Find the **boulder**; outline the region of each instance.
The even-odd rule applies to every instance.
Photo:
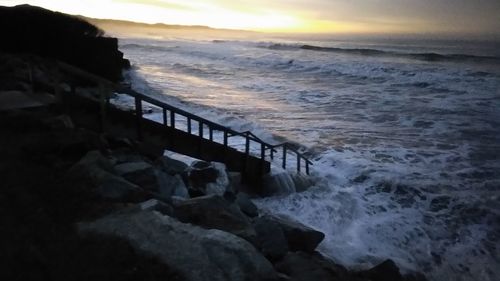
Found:
[[[178,202],[174,206],[174,214],[181,222],[194,224],[203,227],[211,229],[217,229],[229,232],[244,238],[250,241],[255,241],[256,233],[249,219],[241,212],[237,206],[228,202],[223,198],[217,195],[205,195],[207,196],[198,197]]]
[[[141,187],[146,190],[151,191],[159,191],[159,185],[157,177],[157,173],[153,166],[148,163],[140,161],[141,162],[130,162],[119,164],[114,167],[118,174],[123,177],[127,180]]]
[[[181,177],[178,175],[173,176],[157,170],[156,172],[156,176],[159,186],[159,193],[161,198],[168,199],[174,196],[185,198],[189,198],[188,190],[183,181]]]
[[[281,228],[288,242],[288,246],[291,251],[298,251],[311,252],[315,250],[315,249],[324,238],[325,236],[324,234],[287,217],[282,215],[266,215],[263,217],[267,220],[277,223]]]
[[[190,185],[191,190],[190,191],[191,196],[193,197],[210,194],[214,194],[223,195],[227,191],[233,191],[230,188],[229,179],[226,172],[226,168],[223,163],[213,162],[211,163],[203,161],[194,161],[188,170],[188,178]]]
[[[88,173],[88,176],[92,177],[92,173],[93,169],[98,168],[101,170],[103,170],[114,173],[113,164],[111,160],[103,156],[100,152],[96,150],[90,151],[71,168],[69,172],[72,173]]]
[[[136,250],[156,257],[171,268],[182,274],[186,281],[217,281],[278,280],[278,274],[269,262],[248,242],[234,235],[215,229],[209,230],[179,222],[173,218],[166,216],[154,211],[136,211],[135,212],[112,214],[93,222],[79,223],[77,228],[81,234],[92,233],[117,236],[128,240],[132,246]]]
[[[156,211],[164,215],[172,216],[174,212],[173,207],[170,205],[164,202],[160,201],[156,199],[150,199],[139,204],[140,209],[146,211]]]
[[[106,199],[116,200],[135,201],[133,198],[137,197],[137,201],[142,198],[143,192],[138,186],[114,174],[114,170],[111,161],[105,157],[98,151],[89,151],[86,155],[69,170],[69,174],[74,177],[79,177],[89,180],[97,187],[96,192],[102,197]]]
[[[284,195],[296,192],[295,184],[290,174],[286,170],[278,173],[265,175],[262,180],[262,188],[261,195],[263,196]]]
[[[181,161],[165,156],[160,156],[156,161],[157,166],[163,171],[170,175],[173,175],[182,174],[189,166],[185,163]]]
[[[257,234],[256,245],[261,252],[268,258],[271,260],[275,260],[283,257],[288,251],[288,242],[279,224],[275,222],[264,217],[254,219],[256,220],[253,223],[255,230]]]
[[[150,164],[142,161],[138,161],[136,162],[130,162],[119,164],[114,167],[117,173],[122,176],[133,173],[143,172],[145,170],[153,168]]]
[[[251,201],[249,196],[246,193],[240,192],[236,195],[236,199],[235,201],[238,206],[243,213],[250,217],[257,217],[258,215],[258,209],[256,205]]]
[[[312,280],[317,281],[337,281],[352,280],[349,275],[347,270],[341,266],[333,263],[317,253],[312,254],[301,252],[289,252],[284,258],[275,264],[275,269],[280,272],[288,275],[290,281],[308,281]],[[393,281],[390,279],[386,279],[386,281]]]
[[[291,176],[291,177],[295,187],[295,191],[297,192],[301,192],[305,191],[309,188],[314,185],[312,178],[304,174],[300,173],[296,173],[292,175]]]
[[[404,280],[396,264],[392,260],[388,259],[372,268],[368,270],[359,272],[356,274],[360,277],[365,278],[372,281],[384,281],[388,280],[395,281],[402,281]]]
[[[102,198],[119,201],[139,201],[144,198],[145,194],[141,188],[129,182],[122,178],[112,174],[106,171],[101,171],[98,179],[94,181],[97,185],[97,192]]]

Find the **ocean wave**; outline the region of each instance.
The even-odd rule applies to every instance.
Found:
[[[326,47],[303,44],[266,43],[260,43],[256,46],[260,48],[265,48],[273,50],[304,50],[321,52],[325,52],[347,54],[366,56],[380,56],[395,57],[420,60],[431,62],[447,61],[458,62],[464,62],[462,61],[481,63],[487,63],[500,64],[500,57],[490,56],[481,56],[466,54],[441,54],[432,52],[424,53],[407,53],[365,48],[350,48]]]

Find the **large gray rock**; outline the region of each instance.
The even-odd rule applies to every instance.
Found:
[[[250,217],[254,217],[258,216],[258,210],[257,206],[253,203],[247,193],[240,192],[236,195],[236,199],[235,201],[238,206],[239,206],[240,210],[248,216]]]
[[[262,188],[261,195],[266,196],[280,195],[284,195],[296,192],[295,184],[290,174],[286,171],[284,171],[274,174],[264,175],[262,182]]]
[[[191,193],[192,197],[198,196],[202,195],[213,194],[223,195],[226,191],[232,191],[227,173],[225,164],[216,162],[195,161],[192,164],[187,171],[188,171],[188,178],[192,189]]]
[[[159,186],[159,190],[158,191],[161,197],[167,199],[173,196],[185,198],[189,198],[188,190],[182,178],[178,175],[173,176],[157,170],[156,173],[156,178],[158,182]]]
[[[388,259],[372,268],[368,270],[362,271],[357,273],[357,275],[363,278],[374,281],[383,281],[387,280],[396,281],[403,281],[404,279],[400,272],[398,267],[392,260]]]
[[[136,201],[132,199],[140,195],[143,191],[136,185],[114,174],[115,170],[113,168],[112,162],[97,151],[89,151],[86,155],[69,170],[69,174],[74,177],[80,177],[89,180],[97,187],[96,192],[103,198],[114,200],[127,200]]]
[[[256,233],[248,217],[243,214],[236,205],[231,204],[221,197],[217,195],[209,195],[177,202],[174,205],[174,214],[181,222],[196,224],[196,225],[211,229],[218,229],[232,233],[253,242],[256,236]]]
[[[136,162],[128,162],[116,165],[114,168],[119,175],[125,175],[133,173],[139,173],[152,168],[152,165],[143,161],[138,161]]]
[[[136,211],[129,213],[113,214],[89,223],[79,223],[78,228],[80,233],[94,233],[117,236],[128,240],[136,250],[155,256],[170,267],[179,272],[189,281],[221,281],[278,280],[278,275],[269,262],[248,242],[234,235],[218,230],[209,230],[183,223],[154,211]]]
[[[297,192],[301,192],[305,191],[314,185],[314,180],[313,182],[312,178],[307,175],[300,173],[294,173],[291,177],[295,187],[295,191]]]
[[[182,174],[189,166],[185,163],[181,161],[165,156],[162,156],[156,160],[156,163],[160,169],[167,173],[167,174],[172,175]]]
[[[157,177],[157,172],[151,164],[141,161],[137,162],[128,162],[119,164],[114,167],[118,174],[123,177],[127,180],[141,187],[145,190],[153,192],[157,192],[159,189],[159,185]]]
[[[282,215],[266,215],[263,217],[267,220],[277,223],[281,228],[288,242],[289,249],[293,251],[297,251],[312,252],[324,238],[326,236],[321,232],[320,232]]]
[[[301,252],[289,252],[284,258],[275,264],[276,270],[289,276],[290,281],[335,281],[356,280],[360,279],[351,279],[346,269],[339,265],[337,265],[317,253],[310,254]],[[392,281],[392,279],[386,279],[386,281]]]
[[[275,260],[283,257],[289,250],[288,246],[288,242],[281,228],[280,224],[277,223],[264,217],[260,217],[255,219],[253,224],[257,234],[256,245],[263,254],[271,260]]]

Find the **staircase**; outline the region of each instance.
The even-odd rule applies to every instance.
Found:
[[[283,143],[276,145],[272,145],[262,140],[250,132],[240,132],[236,131],[135,91],[129,88],[125,88],[66,64],[60,63],[61,68],[79,77],[91,81],[100,85],[101,93],[97,98],[77,94],[76,86],[71,86],[72,92],[62,97],[66,108],[77,124],[114,135],[137,140],[160,149],[165,149],[206,161],[215,161],[225,163],[229,171],[237,171],[242,173],[243,181],[250,183],[259,183],[263,175],[268,174],[272,168],[270,163],[275,157],[276,153],[280,152],[282,168],[287,169],[287,156],[291,154],[296,156],[296,170],[300,173],[303,169],[307,175],[312,161],[309,160],[289,143]],[[132,97],[134,101],[134,107],[132,111],[120,108],[110,104],[108,95],[113,91]],[[152,105],[160,109],[162,113],[162,122],[158,122],[144,118],[144,111],[143,107],[145,103]],[[245,148],[239,150],[231,146],[228,138],[239,137],[244,138]],[[260,153],[253,155],[250,150],[251,145],[259,147]],[[186,126],[180,127],[176,121],[181,118],[186,121]],[[217,140],[213,139],[216,133],[222,137]]]

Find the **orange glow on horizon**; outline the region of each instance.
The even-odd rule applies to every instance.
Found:
[[[492,32],[486,19],[483,27],[479,25],[467,24],[464,18],[460,18],[460,25],[451,21],[446,23],[437,17],[424,13],[413,15],[414,10],[394,14],[388,16],[380,13],[384,10],[382,5],[376,5],[370,2],[359,6],[353,6],[349,3],[344,1],[330,2],[310,0],[285,1],[259,0],[248,1],[226,0],[77,0],[0,0],[0,5],[12,6],[26,3],[65,13],[101,19],[123,20],[153,24],[158,23],[182,25],[201,25],[215,28],[238,29],[265,32],[312,33],[423,33],[470,32]],[[479,19],[471,17],[468,22],[481,23]],[[397,2],[390,0],[381,0],[385,4]],[[452,14],[448,19],[454,19]],[[377,7],[381,6],[382,10]]]

